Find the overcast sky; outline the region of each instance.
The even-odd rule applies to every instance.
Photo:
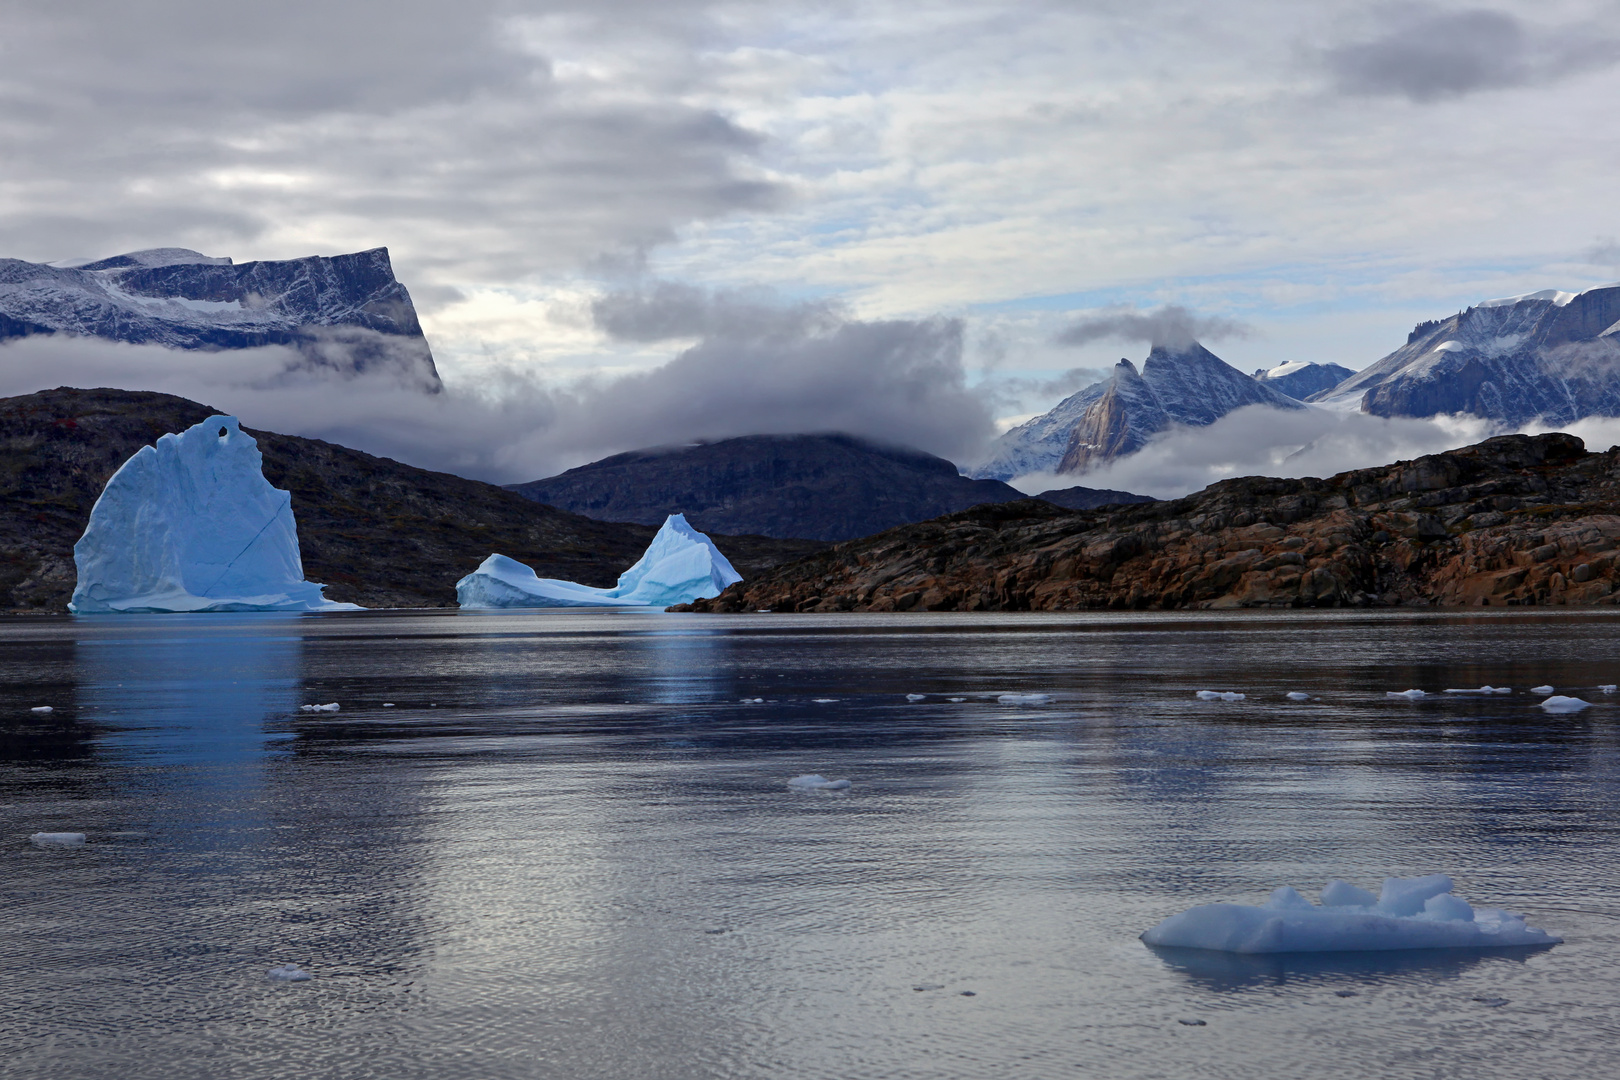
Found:
[[[1545,288],[1580,289],[1620,277],[1620,120],[1620,3],[1579,0],[1490,4],[1137,0],[767,4],[632,0],[545,3],[522,0],[286,0],[265,6],[170,0],[0,1],[0,255],[44,261],[176,245],[246,261],[387,247],[418,304],[447,382],[464,388],[518,372],[553,387],[647,371],[678,357],[707,371],[763,317],[825,342],[897,340],[906,377],[941,363],[981,397],[984,417],[953,398],[946,413],[977,433],[990,419],[1041,409],[1122,354],[1141,359],[1142,344],[1062,330],[1172,303],[1223,335],[1215,351],[1244,371],[1297,358],[1363,367],[1401,344],[1410,325],[1485,298]]]

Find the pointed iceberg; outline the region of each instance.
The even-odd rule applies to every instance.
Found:
[[[607,590],[567,581],[539,578],[531,568],[504,555],[492,554],[473,572],[456,583],[458,604],[465,608],[645,606],[666,607],[714,596],[742,578],[708,537],[692,527],[680,513],[669,516],[640,560],[621,575],[616,586]]]
[[[68,608],[76,614],[235,611],[357,610],[357,606],[325,600],[321,585],[305,581],[290,493],[273,487],[262,474],[262,453],[235,417],[215,415],[179,434],[166,434],[128,459],[107,483],[74,550],[78,581]]]

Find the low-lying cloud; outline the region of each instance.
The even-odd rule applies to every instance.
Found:
[[[1080,318],[1058,333],[1054,340],[1059,345],[1080,346],[1106,339],[1146,342],[1155,347],[1184,348],[1196,341],[1210,341],[1250,337],[1253,331],[1246,324],[1219,316],[1201,316],[1180,305],[1167,305],[1158,309],[1144,312],[1126,307]]]
[[[699,339],[668,362],[650,370],[553,386],[515,369],[488,369],[475,385],[447,381],[442,393],[428,394],[398,366],[359,372],[310,367],[295,350],[277,346],[215,353],[177,350],[60,336],[27,338],[0,345],[0,394],[20,394],[62,385],[163,391],[237,414],[249,427],[320,438],[423,467],[504,483],[537,479],[606,455],[635,448],[751,434],[839,431],[917,447],[959,461],[977,454],[994,430],[986,399],[966,387],[960,320],[944,318],[872,321],[850,318],[828,304],[778,305],[692,291],[679,321],[659,323],[659,295],[626,294],[608,298],[597,317],[604,328],[628,340],[659,340],[672,334]]]

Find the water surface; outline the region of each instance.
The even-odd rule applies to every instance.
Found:
[[[1620,681],[1620,617],[1578,614],[676,616],[627,612],[432,613],[11,619],[0,624],[0,1076],[21,1077],[906,1077],[1605,1076],[1620,1029],[1620,862],[1617,847],[1620,709],[1595,686]],[[1258,902],[1279,883],[1313,891],[1333,875],[1373,889],[1384,875],[1451,872],[1463,897],[1521,911],[1568,942],[1532,953],[1240,959],[1149,951],[1136,936],[1159,919],[1199,902]],[[1598,703],[1575,716],[1545,716],[1524,689],[1545,682]],[[1507,697],[1392,700],[1386,690],[1513,685]],[[853,780],[848,793],[793,793],[785,782],[805,771]],[[30,832],[86,831],[80,850],[33,850]],[[315,975],[308,983],[273,984],[266,969],[293,961]],[[1000,705],[1001,692],[1049,692],[1049,706]],[[1242,703],[1197,702],[1199,688],[1245,691]],[[297,708],[336,700],[335,715]]]

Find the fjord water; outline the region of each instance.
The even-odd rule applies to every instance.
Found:
[[[1620,680],[1620,617],[1592,614],[678,616],[657,613],[430,613],[19,618],[0,625],[0,1075],[8,1077],[904,1077],[1605,1076],[1620,1032],[1620,707],[1594,687]],[[1334,875],[1375,890],[1382,876],[1450,872],[1463,898],[1521,911],[1567,943],[1532,952],[1245,958],[1151,952],[1136,936],[1162,918],[1200,902],[1260,902],[1276,884],[1313,892]],[[1597,703],[1577,715],[1546,716],[1523,689],[1544,682]],[[1386,691],[1512,685],[1509,696],[1396,700]],[[785,781],[804,772],[852,779],[848,792],[791,791]],[[87,832],[82,849],[32,849],[34,831]],[[1051,693],[1048,705],[1001,705],[1002,692]],[[266,971],[290,962],[314,978],[279,984]],[[1242,702],[1195,701],[1204,688],[1245,692]],[[339,713],[300,712],[299,705],[336,701]]]

